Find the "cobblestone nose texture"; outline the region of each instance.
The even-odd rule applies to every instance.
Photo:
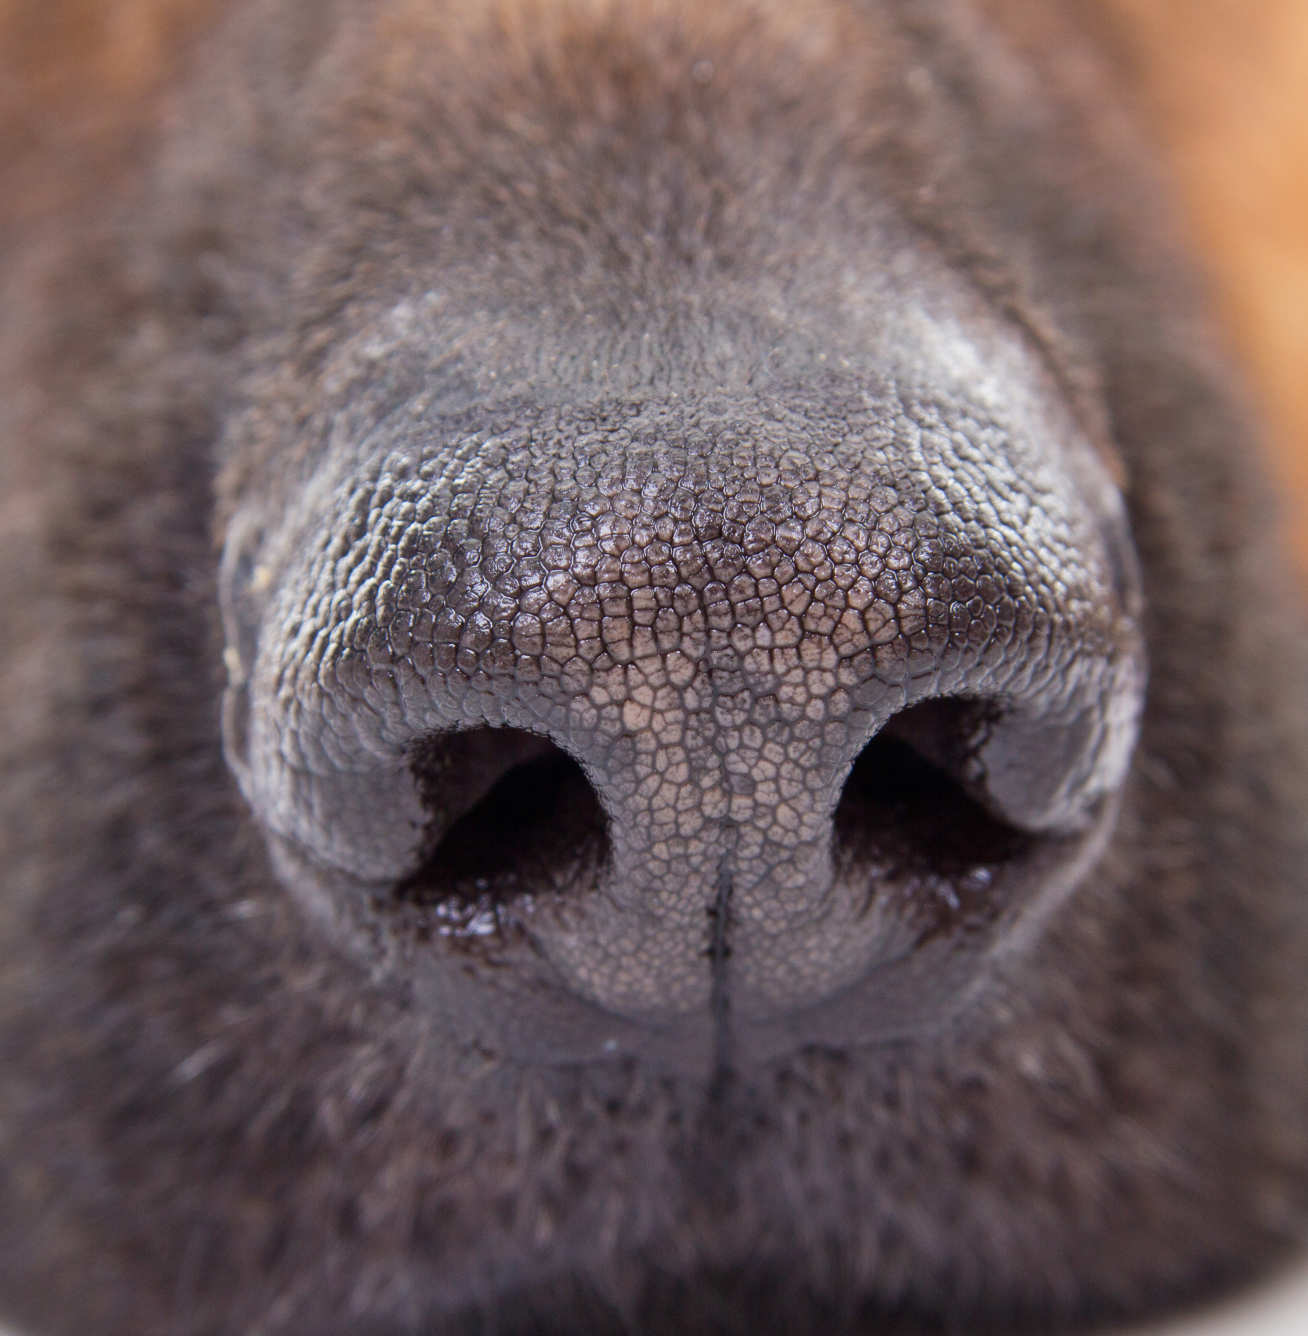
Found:
[[[1069,845],[1095,824],[1125,770],[1144,676],[1130,609],[1130,567],[1056,448],[955,405],[940,406],[894,387],[813,413],[784,398],[602,403],[590,409],[506,412],[503,428],[451,439],[420,417],[384,424],[385,454],[332,475],[302,502],[303,521],[262,615],[258,654],[229,721],[229,750],[250,800],[285,852],[333,884],[376,896],[405,881],[495,784],[551,744],[578,762],[604,813],[601,852],[567,865],[525,920],[532,945],[568,991],[619,1016],[656,1019],[704,1009],[710,1002],[715,915],[728,914],[733,999],[743,1013],[763,1015],[814,1004],[923,941],[923,899],[950,906],[992,892],[1005,855],[968,848],[968,823],[987,822],[1026,850]],[[922,815],[915,856],[905,856],[902,831],[876,832],[875,800],[840,808],[857,757],[888,725],[962,795]]]

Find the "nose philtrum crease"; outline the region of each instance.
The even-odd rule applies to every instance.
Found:
[[[723,844],[714,885],[714,898],[709,910],[711,927],[709,957],[711,977],[710,1004],[713,1032],[713,1071],[709,1089],[709,1100],[725,1098],[733,1077],[733,1070],[730,971],[731,943],[731,903],[734,884],[734,859],[737,833],[729,821],[723,826]]]

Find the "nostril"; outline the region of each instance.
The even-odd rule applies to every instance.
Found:
[[[514,728],[480,728],[449,735],[435,735],[416,745],[411,754],[412,770],[435,833],[420,867],[396,885],[397,898],[432,912],[441,931],[449,935],[482,935],[503,925],[504,913],[524,909],[541,894],[572,892],[594,884],[609,855],[606,820],[595,792],[577,761],[546,739]],[[453,807],[461,809],[451,821]]]
[[[913,706],[896,715],[863,747],[845,783],[835,815],[837,875],[867,887],[868,898],[889,897],[918,918],[925,914],[928,933],[946,925],[941,915],[988,918],[993,907],[988,894],[997,877],[1009,866],[1023,861],[1040,839],[1014,825],[986,805],[976,760],[977,742],[986,736],[990,709],[982,701],[945,697]]]

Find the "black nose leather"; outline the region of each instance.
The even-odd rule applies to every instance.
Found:
[[[824,418],[784,400],[612,405],[506,422],[503,434],[434,441],[424,427],[341,493],[341,521],[299,564],[274,615],[305,627],[275,663],[260,663],[250,688],[262,702],[239,745],[246,787],[281,840],[373,894],[396,886],[447,934],[483,935],[511,920],[573,993],[623,1017],[661,1018],[704,1009],[714,986],[708,957],[729,953],[734,1005],[759,1017],[803,1010],[947,933],[987,924],[1030,890],[1049,849],[1078,847],[1121,778],[1133,736],[1143,671],[1115,540],[1057,452],[961,409],[899,395]]]

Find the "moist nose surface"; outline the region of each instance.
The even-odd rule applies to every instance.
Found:
[[[1137,639],[1119,590],[1121,557],[1057,456],[984,420],[903,399],[825,424],[781,405],[617,406],[462,441],[456,448],[394,453],[348,490],[345,525],[305,563],[286,613],[317,627],[311,644],[254,674],[270,708],[254,713],[244,775],[287,838],[368,884],[395,882],[457,922],[459,903],[521,901],[526,933],[568,989],[609,1011],[636,1018],[674,1017],[708,1005],[714,929],[740,1014],[765,1017],[811,1006],[964,921],[984,924],[1004,910],[1004,875],[1091,826],[1124,771],[1143,677]]]

